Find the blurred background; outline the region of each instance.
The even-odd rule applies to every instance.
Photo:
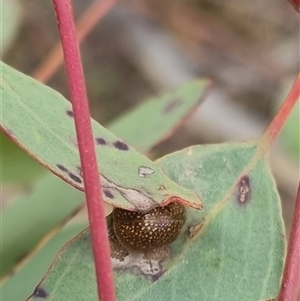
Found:
[[[209,77],[214,81],[214,87],[205,101],[185,125],[169,139],[154,149],[151,157],[156,158],[168,153],[194,144],[217,143],[228,141],[243,141],[259,137],[271,120],[290,89],[299,69],[299,16],[286,0],[254,0],[250,1],[228,0],[177,0],[169,1],[123,0],[121,1],[110,1],[112,8],[97,24],[80,45],[92,115],[97,120],[104,125],[115,118],[122,112],[129,109],[149,97],[177,87],[198,77]],[[57,27],[51,1],[29,0],[2,0],[3,19],[2,58],[4,62],[26,74],[35,75],[39,65],[45,60],[58,39]],[[271,166],[277,182],[282,201],[285,222],[289,231],[299,176],[299,103],[289,120],[272,152]],[[45,83],[68,97],[67,83],[63,66]],[[1,199],[3,207],[9,203],[24,186],[5,182]],[[76,19],[95,1],[87,0],[73,0]]]
[[[259,137],[272,119],[291,87],[299,70],[299,16],[286,0],[254,0],[250,1],[230,0],[177,0],[167,1],[151,0],[103,0],[106,6],[106,12],[100,20],[92,25],[99,10],[99,1],[85,0],[73,0],[76,21],[88,15],[81,23],[81,28],[90,27],[91,31],[81,43],[81,52],[92,116],[104,125],[113,120],[120,114],[148,98],[176,88],[198,77],[208,77],[215,83],[209,95],[192,116],[173,136],[156,147],[149,156],[153,159],[191,145],[232,141],[243,141]],[[72,228],[67,225],[60,232],[61,228],[83,205],[83,195],[50,175],[39,178],[42,169],[2,135],[0,153],[2,167],[0,203],[3,213],[3,250],[7,263],[3,274],[9,271],[10,278],[4,285],[3,291],[8,300],[20,300],[31,293],[63,244],[87,226],[85,212],[79,216],[80,221]],[[29,0],[1,0],[1,56],[3,61],[18,70],[40,80],[69,98],[64,69],[61,65],[53,75],[47,73],[56,62],[48,56],[58,41],[57,26],[51,1]],[[281,198],[286,229],[289,234],[299,176],[300,107],[298,102],[271,153],[270,161]],[[31,262],[26,260],[27,254],[33,254]],[[21,295],[16,294],[16,286]],[[62,208],[62,199],[66,205]],[[59,50],[54,56],[59,57]]]

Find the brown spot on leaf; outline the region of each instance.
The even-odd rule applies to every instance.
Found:
[[[237,201],[240,203],[238,204],[244,205],[248,203],[250,201],[251,197],[251,189],[249,176],[245,175],[240,180],[237,185],[237,191],[236,196],[237,194]]]
[[[66,111],[68,112],[66,112],[68,116],[73,117],[74,117],[74,115],[73,111],[69,110]]]
[[[196,235],[199,233],[202,228],[204,224],[204,221],[202,221],[198,223],[193,226],[190,227],[189,232],[189,238],[191,239]]]
[[[99,137],[99,138],[94,139],[96,140],[96,144],[99,145],[106,145],[106,143],[105,139]]]
[[[62,171],[68,174],[69,177],[74,181],[78,183],[82,183],[82,179],[68,170],[67,168],[60,164],[56,164],[57,167]],[[79,168],[78,166],[77,168]],[[81,171],[81,168],[80,169]]]
[[[72,173],[68,173],[69,177],[74,181],[78,183],[82,183],[82,179]]]
[[[113,143],[114,147],[118,149],[123,151],[127,151],[129,149],[128,145],[123,142],[119,141],[117,141]]]
[[[111,199],[115,198],[114,197],[114,196],[110,191],[105,189],[104,191],[103,189],[103,193],[105,194],[105,196]]]
[[[172,112],[179,107],[181,103],[180,99],[176,98],[177,99],[174,99],[167,103],[168,104],[164,107],[163,112],[164,114],[168,114]]]
[[[48,296],[48,292],[47,294],[46,290],[41,287],[38,286],[34,291],[34,294],[33,292],[32,297],[42,298],[46,299]]]
[[[61,171],[69,173],[69,170],[67,168],[60,164],[56,164],[56,165]]]

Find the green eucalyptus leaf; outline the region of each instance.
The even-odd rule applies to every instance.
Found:
[[[47,237],[44,238],[42,243],[38,245],[38,248],[33,251],[20,266],[17,266],[15,272],[11,277],[7,277],[1,284],[1,300],[17,301],[24,300],[31,294],[37,284],[49,268],[59,250],[71,239],[88,226],[88,222],[82,222],[73,223],[64,227],[64,228],[55,235],[47,240]],[[46,238],[47,242],[44,242]]]
[[[0,235],[1,243],[1,258],[2,256],[1,276],[9,272],[18,261],[26,256],[37,243],[48,233],[80,208],[84,202],[84,195],[49,172],[37,182],[34,186],[29,190],[27,194],[13,201],[7,205],[1,213],[1,231]]]
[[[161,97],[151,99],[139,105],[107,126],[108,129],[141,152],[144,153],[148,152],[156,145],[173,134],[176,130],[197,107],[203,100],[210,82],[206,80],[202,80],[197,82],[184,86],[179,90]],[[1,169],[0,182],[14,182],[29,183],[35,180],[45,172],[44,168],[25,152],[2,133],[0,131],[0,145]]]
[[[1,21],[0,19],[1,30],[0,37],[1,35],[0,44],[0,57],[2,57],[4,53],[8,50],[17,34],[18,29],[19,29],[22,17],[21,6],[19,2],[15,0],[1,0]]]
[[[9,137],[44,166],[73,186],[84,191],[83,177],[81,169],[71,104],[60,94],[29,77],[2,63],[0,67],[2,71],[1,86],[2,93],[1,120],[0,126]],[[116,206],[131,210],[148,210],[160,204],[165,204],[176,199],[186,205],[198,208],[202,207],[200,197],[193,192],[180,186],[171,180],[162,172],[158,166],[96,122],[92,120],[93,131],[95,139],[96,149],[101,175],[101,182],[103,189],[103,197],[106,202]],[[202,91],[202,86],[199,86],[199,91]]]
[[[300,129],[299,125],[300,115],[300,102],[298,99],[298,103],[295,106],[288,118],[284,126],[281,134],[280,135],[281,142],[282,142],[285,149],[288,150],[291,155],[299,162],[300,156]]]
[[[160,97],[149,99],[134,109],[124,114],[115,121],[108,125],[108,129],[131,145],[132,145],[139,151],[143,153],[149,152],[155,145],[169,137],[194,111],[203,100],[210,83],[207,79],[196,81],[186,85],[174,92],[166,94]]]
[[[33,182],[46,172],[46,169],[44,168],[22,150],[2,133],[0,131],[0,159],[1,157],[0,166],[1,170],[0,177],[0,183],[12,182],[25,183],[31,183]]]
[[[164,301],[168,300],[243,301],[254,301],[275,299],[278,294],[285,252],[284,226],[281,216],[280,200],[273,177],[270,172],[266,158],[259,145],[260,141],[238,143],[190,147],[162,158],[157,163],[172,179],[187,188],[193,189],[204,197],[205,205],[203,212],[187,207],[187,220],[183,229],[177,240],[171,244],[171,256],[161,262],[152,261],[147,269],[146,262],[141,259],[131,262],[129,256],[125,256],[122,260],[112,260],[115,271],[115,279],[118,301]],[[97,301],[97,294],[94,268],[91,252],[89,232],[85,232],[72,240],[60,253],[50,270],[28,300],[33,301],[46,300],[57,301],[74,301]]]

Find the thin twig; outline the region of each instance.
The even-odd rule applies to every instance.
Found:
[[[77,39],[79,43],[84,39],[95,26],[109,11],[113,7],[117,0],[97,0],[92,3],[86,10],[82,15],[76,25],[76,29]],[[63,54],[60,42],[58,42],[52,49],[48,55],[38,67],[33,71],[32,77],[44,83],[50,79],[59,67],[63,61]]]
[[[300,181],[299,183],[298,190],[295,207],[294,214],[290,236],[284,272],[279,296],[278,301],[296,301],[299,292],[300,278]]]
[[[94,256],[99,300],[108,301],[115,301],[115,297],[112,268],[111,266],[109,245],[102,192],[94,145],[90,119],[89,109],[78,45],[76,40],[75,27],[73,16],[72,6],[70,0],[52,0],[54,5],[55,10],[58,23],[58,27],[64,55],[65,64],[72,103],[76,130],[78,142],[86,196],[92,242],[92,247]]]

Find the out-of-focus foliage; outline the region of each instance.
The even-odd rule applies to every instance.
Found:
[[[66,226],[53,237],[46,237],[38,247],[25,262],[17,267],[17,272],[3,282],[1,286],[1,300],[17,301],[24,300],[31,294],[33,289],[43,276],[49,267],[56,255],[58,251],[62,248],[65,243],[71,239],[87,226],[87,222],[77,221]]]
[[[3,263],[1,269],[1,276],[10,271],[19,260],[28,254],[35,245],[48,233],[72,215],[83,203],[83,194],[77,190],[66,184],[58,178],[50,173],[48,173],[37,182],[29,193],[8,204],[4,209],[2,213],[1,236],[1,255],[3,258]]]
[[[32,158],[28,155],[14,143],[2,133],[0,131],[0,158],[2,158],[1,164],[1,168],[2,172],[0,176],[0,183],[6,183],[8,182],[13,183],[22,183],[29,184],[33,182],[38,178],[45,173],[46,170]]]
[[[300,107],[299,100],[298,102],[293,110],[286,123],[284,127],[282,132],[281,139],[284,145],[284,146],[287,150],[294,158],[294,159],[299,160],[300,158]]]
[[[21,8],[18,1],[13,0],[1,0],[0,10],[1,14],[0,26],[1,30],[0,31],[0,57],[2,57],[3,53],[8,50],[15,37],[21,22]]]
[[[293,161],[299,161],[300,157],[300,105],[299,99],[288,118],[283,128],[279,138],[279,141],[287,157]],[[293,77],[283,82],[283,87],[278,95],[273,109],[274,113],[278,110],[284,100],[289,92],[293,82],[294,78]]]

